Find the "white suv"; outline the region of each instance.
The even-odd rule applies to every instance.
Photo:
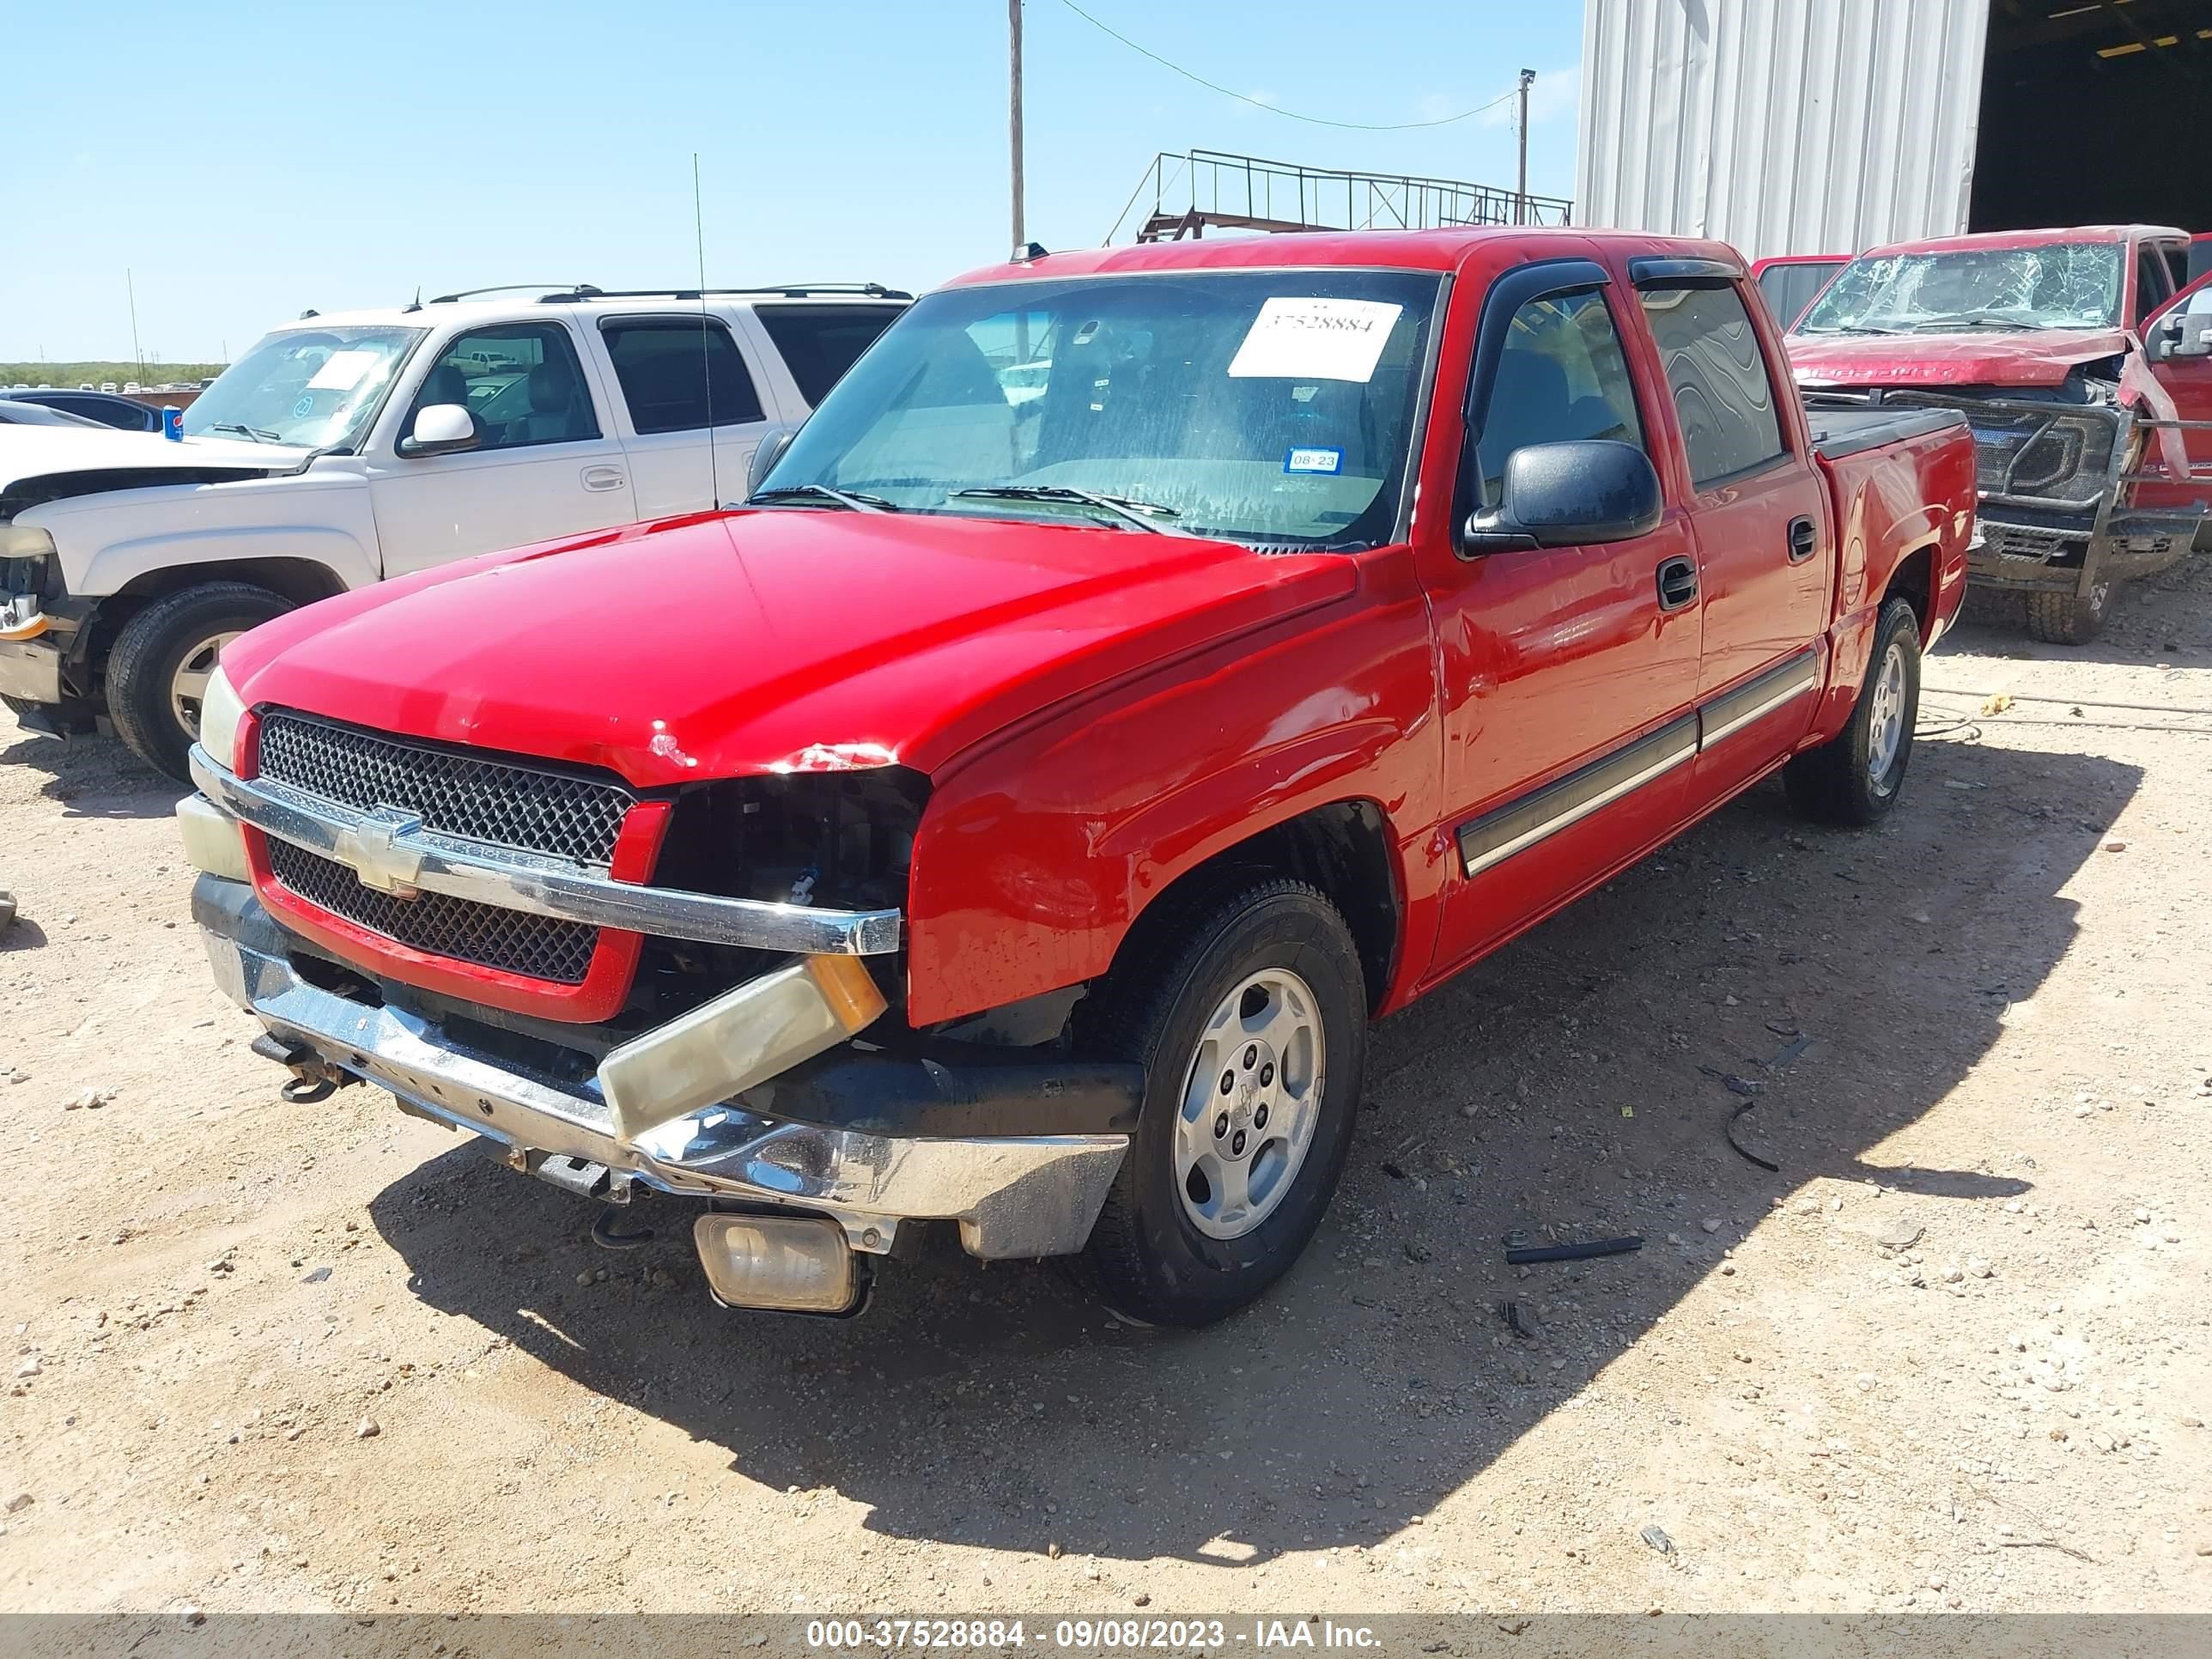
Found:
[[[0,698],[30,726],[57,734],[89,727],[103,711],[131,749],[179,779],[215,654],[229,638],[296,605],[480,552],[714,507],[742,496],[753,451],[772,428],[795,425],[912,297],[874,284],[800,284],[758,289],[621,292],[530,286],[457,294],[400,308],[304,317],[263,338],[184,410],[182,443],[155,434],[39,426],[0,427]]]

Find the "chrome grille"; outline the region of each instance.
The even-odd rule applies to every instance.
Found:
[[[428,829],[514,848],[605,866],[635,797],[618,783],[386,737],[279,711],[265,717],[261,725],[258,757],[260,774],[330,801],[363,810],[392,806],[418,816]]]
[[[350,868],[270,836],[267,843],[272,872],[282,884],[307,902],[420,951],[556,983],[580,984],[586,975],[599,933],[596,927],[427,892],[407,899],[364,887]]]

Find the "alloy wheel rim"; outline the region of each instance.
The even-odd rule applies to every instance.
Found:
[[[186,732],[197,738],[199,730],[202,705],[222,648],[245,630],[234,629],[207,636],[186,650],[172,678],[169,697],[173,715]]]
[[[1174,1174],[1186,1218],[1202,1233],[1218,1239],[1237,1239],[1262,1224],[1285,1200],[1312,1143],[1326,1079],[1325,1038],[1318,1000],[1304,979],[1287,969],[1270,968],[1247,976],[1217,1004],[1201,1031],[1186,1073],[1175,1130]]]
[[[1906,673],[1904,651],[1899,644],[1893,642],[1886,653],[1874,688],[1869,738],[1869,777],[1877,786],[1885,781],[1901,746],[1906,702]]]

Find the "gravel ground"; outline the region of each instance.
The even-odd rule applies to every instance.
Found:
[[[732,1316],[710,1305],[672,1206],[659,1243],[617,1256],[589,1244],[590,1209],[356,1088],[316,1106],[283,1103],[248,1021],[210,988],[167,810],[174,793],[105,742],[60,746],[0,725],[0,875],[22,915],[0,939],[0,1111],[23,1179],[0,1249],[9,1389],[0,1418],[0,1610],[1126,1611],[2199,1609],[2212,1606],[2205,1126],[2211,1123],[2212,560],[2128,592],[2108,638],[2075,653],[2032,645],[2002,621],[1962,629],[1932,662],[1909,799],[1879,832],[1839,835],[1797,824],[1771,783],[1376,1032],[1356,1158],[1331,1219],[1298,1270],[1257,1309],[1196,1336],[1125,1328],[1042,1267],[980,1267],[940,1240],[845,1324]],[[1509,1229],[1544,1239],[1642,1233],[1640,1254],[1528,1270],[1502,1263]]]

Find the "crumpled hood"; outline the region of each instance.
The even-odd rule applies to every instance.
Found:
[[[1224,542],[1030,522],[781,507],[665,521],[483,557],[341,596],[268,623],[226,649],[223,665],[246,704],[280,704],[382,730],[611,769],[641,787],[757,773],[900,763],[927,772],[1006,724],[1118,676],[1353,591],[1357,569],[1344,555],[1264,555]]]
[[[158,434],[101,428],[0,424],[0,495],[27,480],[56,475],[122,471],[137,473],[172,471],[186,474],[213,469],[247,469],[265,473],[286,471],[298,466],[310,452],[299,447],[264,444],[249,440],[188,438],[179,443]],[[161,479],[149,477],[137,482],[159,483]]]
[[[2118,329],[2049,329],[2005,333],[1984,331],[1891,336],[1793,334],[1784,343],[1796,379],[1801,385],[1860,386],[2057,386],[2077,364],[2128,354],[2134,347],[2129,335]]]

